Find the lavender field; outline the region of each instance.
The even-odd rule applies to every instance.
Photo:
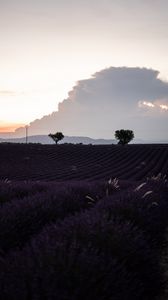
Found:
[[[125,146],[115,145],[73,145],[7,144],[0,144],[0,299],[5,300],[89,300],[93,299],[102,300],[120,300],[135,299],[139,300],[162,299],[167,299],[167,292],[168,280],[167,276],[168,240],[167,236],[168,218],[168,145],[129,145]]]

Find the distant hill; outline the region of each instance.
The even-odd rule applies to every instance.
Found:
[[[96,139],[88,137],[76,136],[65,136],[63,140],[58,143],[62,144],[67,143],[80,144],[78,143],[87,144],[99,145],[102,144],[117,144],[117,141],[114,139],[102,139],[104,138]],[[54,144],[54,143],[51,138],[48,137],[48,135],[35,135],[33,136],[29,136],[28,139],[28,143],[33,143],[50,144]],[[130,143],[137,144],[167,144],[168,142],[168,140],[149,140],[135,139]],[[23,138],[0,138],[0,143],[5,143],[3,142],[12,143],[25,143],[26,141],[25,137],[21,137]]]
[[[76,144],[80,143],[87,144],[92,144],[96,145],[101,144],[116,144],[116,140],[112,139],[95,139],[87,137],[69,136],[65,136],[63,140],[59,142],[61,143],[59,144],[67,143],[71,143]],[[29,136],[28,138],[28,142],[31,143],[52,144],[54,144],[54,143],[51,138],[50,138],[46,135],[36,135],[34,136]],[[0,142],[20,143],[25,143],[26,141],[25,137],[21,137],[23,138],[11,138],[9,139],[5,138],[0,138]]]

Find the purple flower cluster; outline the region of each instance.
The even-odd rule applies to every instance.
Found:
[[[41,182],[27,182],[17,183],[1,181],[0,186],[0,295],[3,300],[52,300],[56,299],[63,300],[89,300],[93,299],[104,300],[126,300],[130,299],[145,300],[157,299],[163,289],[163,282],[162,271],[160,267],[160,253],[164,238],[164,234],[168,224],[168,184],[166,178],[160,175],[151,177],[143,182],[128,182],[119,180],[101,181]]]

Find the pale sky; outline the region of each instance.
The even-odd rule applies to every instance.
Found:
[[[163,0],[50,0],[0,0],[0,106],[0,131],[9,131],[23,124],[27,124],[38,118],[56,111],[58,103],[63,101],[78,80],[89,78],[96,72],[111,66],[144,67],[151,68],[159,71],[162,79],[168,80],[168,66],[167,62],[168,48],[168,1]]]

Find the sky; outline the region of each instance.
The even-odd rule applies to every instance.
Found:
[[[69,97],[69,92],[82,80],[90,78],[97,72],[112,67],[143,67],[159,71],[158,77],[168,82],[168,67],[167,63],[168,43],[168,1],[163,0],[46,0],[0,0],[0,103],[1,107],[0,114],[0,132],[12,131],[46,115],[58,110],[58,104]]]
[[[161,141],[168,142],[167,127],[168,129],[168,83],[158,78],[159,72],[155,70],[145,68],[111,67],[95,73],[91,78],[79,81],[69,93],[67,98],[58,104],[58,111],[31,122],[28,128],[29,135],[38,135],[40,133],[46,135],[50,132],[54,133],[56,128],[68,136],[86,136],[98,138],[114,138],[114,131],[120,129],[129,129],[133,130],[136,138],[146,141]],[[15,132],[15,137],[21,137],[25,136],[25,127],[20,127]]]

